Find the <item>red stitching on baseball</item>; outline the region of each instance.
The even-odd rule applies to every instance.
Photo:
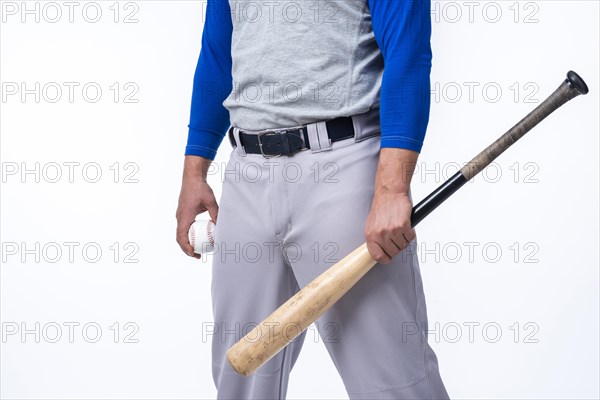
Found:
[[[207,236],[211,244],[212,245],[214,246],[215,241],[212,233],[211,229],[210,229],[212,221],[208,220],[210,221],[207,224],[206,231],[207,229]]]
[[[194,253],[195,251],[195,235],[194,222],[191,227],[191,244],[194,249]]]

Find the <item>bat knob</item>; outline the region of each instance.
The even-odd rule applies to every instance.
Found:
[[[570,85],[570,86],[575,88],[579,93],[584,95],[588,93],[588,88],[585,82],[584,81],[578,74],[571,70],[567,74],[567,81]]]

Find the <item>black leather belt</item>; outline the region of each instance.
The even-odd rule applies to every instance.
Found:
[[[259,133],[246,133],[240,129],[239,134],[240,141],[246,153],[253,154],[261,154],[266,157],[275,157],[285,155],[290,155],[298,151],[311,148],[306,125],[297,128],[287,129],[280,129],[266,130]],[[339,117],[325,122],[329,139],[334,142],[354,137],[355,133],[351,117]],[[236,144],[233,134],[233,126],[228,131],[229,139],[234,148]]]

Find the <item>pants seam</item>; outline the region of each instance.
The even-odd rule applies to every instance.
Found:
[[[415,267],[418,262],[417,251],[413,255],[413,259],[411,265],[411,273],[413,286],[413,290],[415,298],[415,302],[414,321],[418,321],[417,317],[419,308],[418,295],[416,285],[416,278]],[[420,341],[420,344],[423,348],[423,365],[425,376],[424,375],[427,391],[430,399],[431,397],[431,390],[429,380],[429,370],[427,364],[427,342]],[[414,243],[416,248],[416,238]]]
[[[279,395],[279,399],[284,399],[283,388],[283,381],[284,367],[286,358],[286,354],[288,349],[288,345],[283,349],[282,354],[282,358],[279,377],[279,387],[278,391]]]
[[[427,366],[427,360],[426,362],[427,352],[427,342],[425,346],[424,345],[423,361],[425,372],[425,378],[427,390],[430,399],[432,398],[431,387],[430,388],[429,375],[429,370]]]

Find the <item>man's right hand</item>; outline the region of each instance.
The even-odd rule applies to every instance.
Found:
[[[217,223],[218,205],[212,190],[206,181],[207,172],[211,162],[211,160],[195,156],[186,156],[185,160],[182,184],[176,216],[177,224],[176,239],[182,250],[191,257],[200,258],[200,255],[195,254],[193,248],[188,239],[188,232],[197,215],[207,211],[215,224]]]

